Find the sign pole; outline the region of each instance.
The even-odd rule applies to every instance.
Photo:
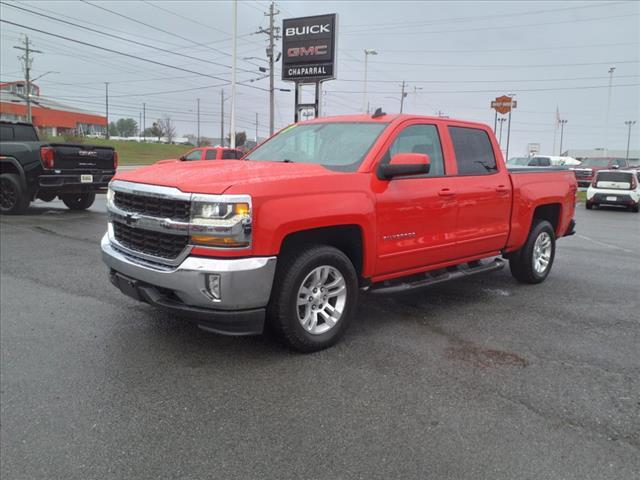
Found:
[[[508,122],[507,141],[505,156],[505,161],[508,161],[509,148],[510,142],[510,133],[512,109],[510,109],[509,113]]]

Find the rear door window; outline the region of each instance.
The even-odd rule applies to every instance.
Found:
[[[14,127],[12,126],[4,125],[0,125],[0,141],[13,141],[14,139]]]
[[[234,150],[223,150],[222,157],[222,159],[236,159],[236,151]]]
[[[482,175],[495,173],[498,170],[494,153],[491,142],[487,133],[483,130],[473,128],[449,126],[449,130],[453,143],[459,175]]]
[[[217,159],[217,149],[209,149],[205,151],[205,160],[213,160]]]

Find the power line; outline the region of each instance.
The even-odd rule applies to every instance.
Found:
[[[361,24],[345,25],[341,28],[349,29],[351,27],[373,27],[398,28],[400,27],[405,28],[409,26],[420,25],[440,25],[450,23],[456,23],[470,21],[474,21],[486,19],[494,20],[495,18],[508,17],[517,17],[547,13],[555,13],[563,11],[570,11],[582,9],[607,7],[618,4],[626,4],[627,2],[621,1],[592,5],[588,5],[576,7],[566,7],[558,9],[542,10],[513,13],[503,13],[481,16],[464,17],[437,19],[427,22],[422,21],[412,22],[387,23],[377,24]],[[361,30],[362,32],[371,30]]]
[[[609,76],[593,76],[589,77],[556,78],[546,79],[501,79],[503,78],[484,80],[405,80],[406,82],[421,84],[433,83],[437,84],[444,83],[448,84],[455,83],[509,83],[532,82],[570,81],[585,80],[607,79]],[[404,80],[373,80],[368,79],[368,83],[398,83]],[[351,82],[362,83],[362,79],[337,79],[334,81],[343,82]],[[635,78],[640,76],[640,75],[626,75],[622,76],[617,76],[617,78]]]
[[[569,63],[555,64],[476,64],[430,64],[410,62],[389,62],[377,61],[375,65],[396,65],[419,66],[446,68],[478,68],[482,69],[486,68],[490,69],[497,68],[532,68],[553,67],[557,68],[564,67],[587,66],[599,65],[622,64],[640,63],[640,60],[623,60],[613,61],[597,62]]]
[[[101,50],[106,51],[153,64],[201,76],[223,81],[229,83],[226,79],[213,75],[203,73],[157,61],[141,57],[105,47],[100,46],[54,33],[48,32],[32,27],[20,24],[3,19],[0,18],[0,22],[5,23],[58,38],[73,42]],[[244,86],[265,91],[269,91],[261,87],[239,83]]]
[[[229,65],[196,57],[183,53],[178,53],[171,50],[130,39],[117,35],[95,29],[72,22],[41,13],[15,5],[4,2],[0,2],[0,4],[35,15],[36,15],[79,28],[122,41],[167,53],[222,67],[231,68]],[[252,71],[244,69],[238,69],[243,71],[253,73]]]
[[[564,87],[550,88],[528,89],[517,89],[516,93],[525,92],[552,91],[569,90],[593,89],[604,88],[608,88],[608,85],[599,85],[595,86],[586,86]],[[426,91],[423,93],[430,94],[466,93],[493,93],[497,91],[497,89],[488,89],[486,90],[464,90]],[[363,93],[363,91],[353,91],[327,90],[328,93],[333,93],[356,94]],[[371,94],[397,94],[397,91],[379,91],[377,92],[367,92]],[[640,82],[635,84],[623,84],[613,85],[613,87],[625,87],[640,86]]]

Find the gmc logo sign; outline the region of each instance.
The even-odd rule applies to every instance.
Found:
[[[294,47],[287,49],[287,57],[298,57],[311,56],[326,55],[328,52],[328,45],[316,45],[318,46],[300,47]]]

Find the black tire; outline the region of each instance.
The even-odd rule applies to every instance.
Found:
[[[588,202],[584,205],[586,205],[586,209],[589,210],[591,210],[593,208],[593,204]]]
[[[19,215],[24,213],[28,207],[30,202],[28,192],[23,188],[19,175],[8,173],[0,174],[0,213],[11,215]]]
[[[637,213],[640,211],[640,205],[633,205],[635,206],[631,206],[630,208],[632,212]]]
[[[545,280],[551,270],[555,256],[555,233],[551,224],[545,220],[536,220],[533,225],[526,242],[522,249],[512,254],[509,259],[510,270],[514,278],[522,283],[537,284]],[[547,234],[550,240],[550,255],[546,266],[543,271],[538,271],[534,266],[535,259],[534,254],[536,246],[536,242],[543,234]]]
[[[67,194],[59,196],[60,198],[67,207],[72,210],[86,210],[94,203],[95,199],[95,192],[88,192],[90,193]]]
[[[287,346],[297,351],[306,353],[320,350],[330,347],[340,339],[350,323],[356,308],[358,293],[358,278],[354,267],[349,258],[341,251],[333,247],[320,245],[310,247],[283,255],[279,261],[268,311],[268,326]],[[304,282],[315,269],[326,265],[338,271],[344,280],[346,291],[346,298],[341,315],[332,327],[322,333],[311,333],[304,328],[298,318],[301,309],[312,308],[306,305],[298,306],[298,293]],[[330,324],[322,319],[318,319],[318,325]]]

